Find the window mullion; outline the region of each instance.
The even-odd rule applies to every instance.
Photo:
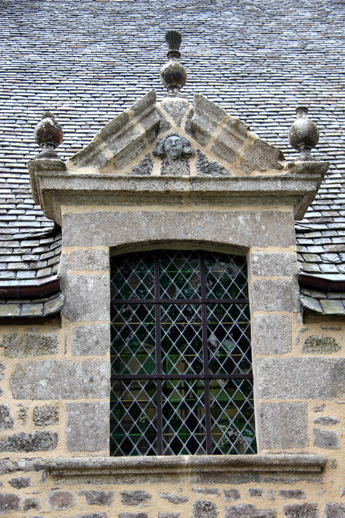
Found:
[[[212,454],[211,428],[210,401],[209,384],[209,379],[204,379],[204,392],[205,414],[206,445],[206,454]],[[207,306],[205,302],[201,304],[202,333],[203,362],[203,368],[205,376],[209,374],[208,361],[208,353],[207,330]],[[206,284],[205,265],[203,252],[200,252],[200,262],[201,300],[206,301]]]
[[[162,456],[163,452],[163,441],[162,418],[162,378],[157,378],[157,454]],[[162,374],[161,363],[161,304],[155,304],[155,330],[156,352],[156,372],[159,376]],[[158,253],[155,253],[154,260],[154,280],[155,284],[154,289],[154,298],[159,301],[160,295],[160,273]]]

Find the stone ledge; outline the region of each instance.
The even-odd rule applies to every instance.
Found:
[[[48,172],[40,169],[37,159],[29,164],[30,175],[36,202],[39,202],[46,216],[61,224],[61,205],[110,205],[127,205],[135,207],[158,205],[169,206],[194,206],[198,208],[203,205],[219,206],[258,205],[265,207],[286,206],[293,208],[295,219],[302,219],[306,210],[314,198],[321,181],[328,168],[328,164],[314,163],[298,175],[222,177],[209,178],[191,177],[159,177],[106,175],[98,173],[83,173],[70,170],[64,174],[53,169]]]
[[[118,457],[114,458],[104,457],[79,457],[50,459],[39,461],[35,464],[37,470],[43,469],[49,474],[56,477],[88,476],[123,475],[136,476],[140,479],[144,474],[157,475],[183,475],[186,482],[195,474],[218,474],[263,472],[267,474],[272,473],[278,474],[295,473],[315,474],[323,472],[328,458],[322,455],[290,454],[282,455],[270,455],[204,456],[180,456],[132,457]]]

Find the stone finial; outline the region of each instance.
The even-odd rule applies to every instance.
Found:
[[[181,33],[175,30],[171,30],[166,33],[165,39],[169,48],[167,55],[170,61],[161,68],[161,79],[164,86],[168,91],[169,94],[178,94],[181,88],[185,85],[187,76],[186,70],[179,61],[181,54],[179,50],[182,39]]]
[[[317,145],[319,138],[319,132],[316,124],[308,118],[308,108],[305,106],[298,106],[296,109],[297,114],[296,121],[292,125],[289,132],[289,140],[292,147],[300,152],[300,160],[307,161],[313,160],[311,154],[311,149]]]
[[[36,158],[42,158],[53,159],[58,157],[57,153],[53,150],[60,145],[63,139],[63,134],[62,127],[57,123],[53,114],[49,112],[44,112],[42,116],[42,120],[38,124],[35,129],[34,134],[35,139],[38,145],[44,149]]]

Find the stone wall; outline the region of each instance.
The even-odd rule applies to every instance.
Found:
[[[103,245],[85,247],[67,245],[63,251],[63,290],[67,301],[62,319],[56,318],[41,325],[2,326],[0,346],[1,403],[0,408],[0,513],[11,512],[13,516],[34,516],[106,518],[117,516],[121,518],[207,517],[340,517],[345,515],[345,485],[343,474],[345,409],[344,384],[344,348],[345,324],[336,318],[324,319],[308,317],[303,323],[299,309],[295,254],[292,247],[262,247],[248,252],[257,428],[260,456],[270,453],[311,454],[321,454],[327,457],[326,469],[320,473],[285,474],[269,470],[259,474],[251,471],[211,473],[185,476],[190,469],[172,465],[176,477],[168,480],[164,475],[149,479],[146,473],[129,480],[127,476],[87,477],[77,471],[71,477],[42,468],[42,460],[108,455],[109,371],[109,248]]]

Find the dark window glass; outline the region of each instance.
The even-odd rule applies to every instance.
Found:
[[[111,348],[112,377],[111,400],[111,455],[237,454],[256,453],[250,337],[250,322],[247,283],[247,267],[245,258],[211,252],[160,250],[113,257],[111,271],[111,295],[112,299],[111,330],[112,341]]]

